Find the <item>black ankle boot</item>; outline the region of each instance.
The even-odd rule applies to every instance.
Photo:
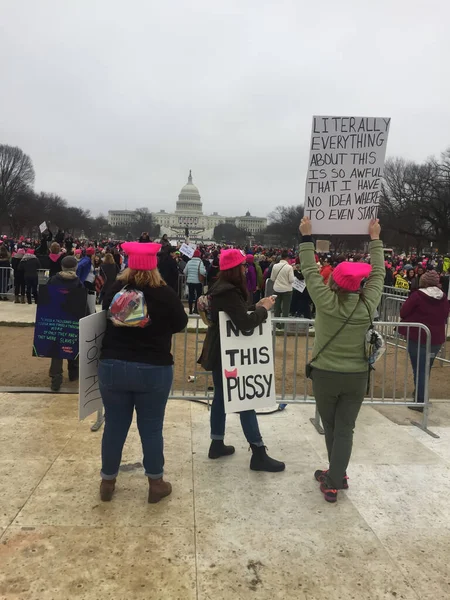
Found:
[[[232,446],[226,446],[222,440],[212,440],[209,451],[208,457],[211,459],[215,459],[219,458],[223,456],[227,456],[231,455],[235,453],[235,448]]]
[[[251,460],[250,469],[255,471],[280,472],[285,470],[285,463],[273,459],[267,455],[266,446],[258,446],[251,444],[250,446],[253,454]]]

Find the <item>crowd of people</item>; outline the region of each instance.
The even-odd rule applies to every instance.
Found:
[[[165,237],[155,244],[145,232],[137,242],[78,240],[60,231],[54,236],[47,230],[40,240],[2,238],[0,245],[1,282],[0,299],[8,299],[11,269],[14,273],[14,295],[16,304],[38,302],[40,270],[48,271],[49,283],[56,285],[84,287],[110,313],[117,296],[132,288],[142,295],[145,317],[141,327],[122,326],[109,317],[100,360],[99,381],[105,412],[100,495],[103,501],[112,500],[124,445],[135,409],[144,452],[144,466],[149,482],[149,503],[157,502],[172,492],[171,484],[163,480],[164,453],[162,433],[165,409],[173,379],[172,335],[184,329],[189,321],[181,299],[187,298],[190,315],[198,313],[198,301],[207,285],[211,317],[199,363],[213,375],[214,393],[210,414],[211,436],[209,458],[214,459],[232,455],[235,447],[224,445],[225,417],[218,313],[225,310],[240,331],[252,330],[267,318],[268,311],[274,309],[275,316],[315,318],[315,344],[307,375],[311,378],[315,397],[324,428],[330,468],[316,471],[315,476],[327,502],[336,502],[338,490],[348,488],[347,469],[351,453],[354,427],[367,387],[370,368],[361,347],[386,287],[401,288],[408,296],[400,315],[405,323],[422,323],[431,330],[431,366],[444,341],[449,310],[448,294],[450,271],[450,258],[442,256],[395,255],[383,248],[378,221],[372,222],[369,230],[371,241],[366,254],[317,253],[313,244],[311,222],[305,218],[300,227],[303,238],[298,251],[257,246],[242,249],[211,244],[198,244],[189,259]],[[252,451],[250,469],[257,471],[277,472],[285,470],[285,463],[268,456],[254,411],[240,412],[242,429]],[[416,387],[415,398],[420,405],[425,401],[426,340],[419,330],[405,332]],[[51,374],[56,391],[62,383],[62,361],[52,361]],[[78,365],[69,364],[69,379],[77,379]]]

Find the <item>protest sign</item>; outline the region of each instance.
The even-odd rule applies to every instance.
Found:
[[[87,293],[85,288],[74,288],[70,289],[51,285],[40,285],[39,290],[39,299],[36,314],[36,319],[33,346],[33,356],[73,360],[77,358],[79,349],[79,320],[86,315]]]
[[[401,275],[397,275],[395,279],[395,283],[394,287],[396,288],[408,290],[410,289],[410,286],[407,280],[402,277]]]
[[[197,246],[188,245],[184,243],[183,243],[179,250],[181,254],[182,254],[188,257],[189,259],[193,257],[196,247]]]
[[[79,378],[79,419],[82,420],[91,414],[102,409],[102,401],[99,389],[98,368],[101,349],[104,335],[106,331],[106,310],[98,313],[90,315],[80,320],[80,333],[79,337],[80,341]]]
[[[328,253],[330,250],[330,241],[326,240],[317,240],[316,243],[316,251],[322,253]]]
[[[367,234],[370,220],[377,217],[386,149],[390,123],[390,118],[313,116],[311,141],[306,184],[305,205],[305,216],[312,218],[313,234]]]
[[[225,412],[230,413],[240,412],[253,409],[265,408],[274,405],[276,401],[271,318],[269,313],[267,321],[253,330],[245,332],[239,331],[226,313],[220,311],[219,318],[224,398]]]
[[[44,233],[47,229],[47,225],[45,221],[44,222],[40,224],[39,228],[41,233]]]
[[[293,289],[296,290],[302,294],[306,287],[306,285],[305,281],[297,279],[294,279],[292,286]]]

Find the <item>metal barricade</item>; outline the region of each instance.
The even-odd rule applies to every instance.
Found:
[[[5,298],[9,299],[14,297],[14,270],[10,267],[0,267],[0,297],[1,299]]]
[[[423,407],[422,421],[412,423],[432,435],[427,429],[429,404],[429,378],[431,354],[431,335],[429,330],[424,324],[404,323],[389,321],[382,321],[375,323],[376,329],[382,333],[388,331],[387,349],[383,356],[376,364],[372,374],[368,393],[364,403],[370,405]],[[315,404],[311,381],[305,377],[305,368],[312,355],[314,328],[314,321],[305,319],[283,318],[274,318],[273,341],[277,392],[277,403],[282,404]],[[206,327],[197,315],[191,315],[187,329],[174,337],[173,347],[176,369],[171,398],[195,400],[210,403],[213,393],[211,373],[205,371],[197,364],[206,332]],[[413,392],[414,372],[418,373],[422,383]],[[423,392],[423,402],[418,402],[421,388]],[[406,335],[400,335],[398,327],[403,327]],[[312,420],[315,425],[319,425],[318,415]],[[283,331],[277,330],[277,325],[285,326]],[[419,344],[419,332],[422,339]]]
[[[178,294],[181,300],[185,300],[187,298],[186,287],[187,283],[186,282],[186,275],[180,273],[178,277]]]

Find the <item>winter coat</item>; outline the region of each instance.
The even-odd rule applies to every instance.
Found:
[[[78,262],[76,273],[82,283],[84,283],[86,279],[89,275],[91,271],[92,266],[92,262],[91,257],[85,256]]]
[[[49,285],[53,285],[59,287],[63,287],[68,289],[79,288],[84,288],[83,284],[81,283],[79,279],[73,271],[61,271],[49,279],[47,283]]]
[[[226,312],[233,322],[236,327],[241,331],[248,331],[253,329],[259,325],[267,319],[267,310],[262,306],[254,308],[253,312],[249,313],[247,298],[243,296],[242,291],[238,288],[230,283],[224,282],[219,279],[210,290],[209,294],[211,298],[211,320],[213,324],[208,328],[201,355],[198,361],[201,365],[207,371],[220,368],[221,364],[219,322],[219,312],[222,311]]]
[[[58,273],[62,270],[61,263],[64,256],[65,255],[61,253],[57,254],[52,254],[52,252],[49,256],[50,265],[49,266],[49,276],[52,277]]]
[[[104,278],[104,284],[102,288],[103,295],[110,291],[111,286],[115,283],[118,274],[120,270],[116,263],[112,264],[102,264],[100,268],[100,273]]]
[[[427,288],[422,288],[417,291],[413,292],[407,300],[403,304],[400,312],[400,316],[403,322],[416,323],[421,323],[427,326],[431,333],[431,345],[442,345],[445,341],[445,332],[447,321],[449,314],[449,302],[447,296],[437,287],[431,287]],[[420,336],[420,344],[426,344],[426,337],[424,333],[420,332],[418,328],[409,328],[409,340],[417,342]],[[407,336],[407,327],[399,327],[399,334]]]
[[[328,284],[329,278],[333,271],[333,268],[330,266],[332,265],[326,265],[322,267],[320,273],[323,278],[325,284]]]
[[[164,280],[174,291],[178,293],[178,276],[179,278],[178,266],[175,259],[168,253],[164,252],[159,255],[158,265],[158,269],[161,275]]]
[[[256,291],[257,287],[257,276],[256,269],[254,265],[255,264],[248,264],[246,272],[247,290],[252,294]]]
[[[38,277],[38,271],[41,267],[40,262],[36,256],[32,254],[25,254],[21,261],[19,265],[19,271],[23,272],[25,278],[33,278]]]
[[[184,272],[187,278],[187,284],[197,284],[201,283],[199,278],[199,274],[205,277],[207,273],[204,265],[200,258],[195,257],[191,259],[187,264]]]

